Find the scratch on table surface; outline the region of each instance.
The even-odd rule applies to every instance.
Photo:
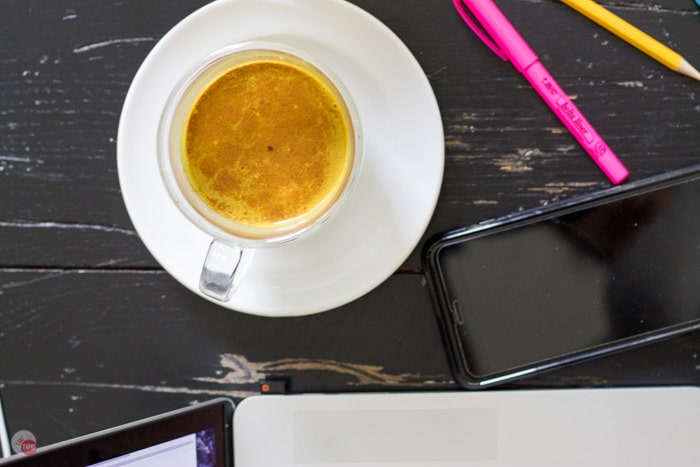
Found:
[[[529,164],[532,160],[534,156],[540,156],[543,154],[541,150],[537,148],[534,149],[517,149],[516,153],[507,154],[501,157],[498,157],[494,159],[495,164],[499,167],[500,170],[507,172],[526,172],[534,170]]]
[[[660,12],[675,13],[683,15],[696,15],[695,11],[691,8],[682,9],[673,9],[667,8],[660,4],[653,2],[635,2],[624,0],[619,2],[610,2],[605,4],[605,8],[609,9],[632,10],[647,12]],[[543,3],[550,0],[526,0],[532,3]]]
[[[0,283],[0,295],[2,295],[7,291],[21,287],[30,286],[46,280],[50,280],[73,274],[97,274],[101,275],[108,274],[168,274],[161,269],[129,269],[125,268],[121,269],[112,269],[113,264],[117,264],[116,259],[115,262],[109,261],[98,264],[96,268],[57,268],[53,269],[45,268],[20,267],[0,268],[0,273],[7,272],[13,273],[24,272],[34,274],[41,274],[30,279]]]
[[[272,361],[252,362],[242,355],[226,353],[221,355],[219,361],[222,368],[229,371],[220,377],[200,377],[194,379],[203,382],[222,384],[246,384],[257,383],[266,379],[274,372],[287,371],[323,371],[348,375],[355,379],[349,385],[378,385],[393,386],[397,385],[422,386],[436,381],[426,381],[426,376],[415,373],[390,374],[385,372],[382,366],[341,362],[324,359],[290,358]]]
[[[471,148],[471,144],[458,139],[450,138],[445,138],[445,147],[449,149],[457,149],[465,151],[469,151]],[[457,156],[460,157],[462,156]]]
[[[632,80],[634,81],[623,81],[617,82],[614,84],[627,88],[643,88],[645,84],[641,81],[637,80]]]
[[[471,201],[465,200],[451,199],[453,200],[447,200],[447,204],[454,206],[481,206],[498,205],[500,201],[494,200],[480,199]]]
[[[563,154],[568,154],[575,150],[576,149],[581,147],[572,144],[570,145],[563,145],[556,148],[556,152]]]
[[[462,112],[461,116],[461,120],[464,121],[480,121],[481,119],[480,115],[477,113]]]
[[[606,4],[606,8],[610,9],[631,10],[635,10],[645,12],[657,12],[674,13],[682,15],[692,14],[691,15],[697,14],[690,8],[681,10],[682,9],[673,9],[667,8],[656,2],[638,2],[623,1],[619,2]]]
[[[228,353],[220,355],[219,362],[223,369],[216,372],[224,375],[220,377],[194,377],[193,382],[216,384],[215,388],[195,388],[183,386],[175,386],[144,384],[103,383],[82,381],[44,381],[22,380],[0,380],[0,385],[27,386],[54,386],[97,389],[124,390],[171,394],[178,394],[224,396],[234,398],[243,398],[259,393],[257,385],[275,371],[324,371],[349,375],[355,379],[348,385],[416,386],[436,385],[452,383],[452,381],[413,373],[390,374],[385,372],[382,366],[346,363],[322,359],[290,358],[273,361],[252,362],[242,355]],[[242,385],[251,386],[256,389],[218,389],[219,385]],[[64,368],[64,373],[71,375],[76,372],[74,368]]]
[[[244,398],[259,393],[259,391],[210,389],[202,388],[177,387],[154,385],[144,385],[109,383],[102,383],[75,381],[43,381],[21,380],[2,380],[0,383],[9,386],[52,386],[75,387],[97,389],[125,390],[171,394],[209,395],[214,396],[222,396],[234,398]]]
[[[87,44],[73,49],[73,52],[77,54],[91,51],[97,49],[105,47],[114,45],[127,43],[128,44],[144,42],[151,42],[156,39],[153,37],[130,37],[126,38],[121,38],[111,39],[103,41]]]
[[[31,163],[32,161],[30,157],[12,156],[0,155],[0,161],[14,162]],[[9,127],[13,124],[8,124]]]
[[[429,78],[432,78],[441,73],[445,71],[449,67],[445,66],[443,66],[427,74],[428,79]]]
[[[0,283],[0,295],[5,290],[32,285],[45,280],[57,278],[58,277],[70,273],[70,271],[60,270],[55,270],[43,275],[26,280],[18,281],[12,281],[5,283]]]
[[[543,128],[548,131],[552,134],[561,134],[566,133],[569,131],[563,126],[559,127],[549,127]]]
[[[462,134],[467,133],[476,133],[476,128],[473,123],[485,121],[483,120],[488,120],[488,117],[484,117],[476,113],[463,112],[458,116],[456,117],[455,122],[448,125],[450,132],[454,132]]]
[[[565,183],[559,182],[548,183],[542,187],[533,187],[528,189],[528,191],[533,192],[542,192],[546,193],[550,195],[557,195],[568,192],[568,191],[577,189],[597,187],[599,182],[569,182]]]
[[[0,221],[0,227],[8,227],[32,229],[65,229],[88,230],[93,230],[111,233],[118,233],[131,236],[135,236],[137,235],[135,231],[115,226],[95,224],[55,222],[50,221],[36,222],[19,220],[17,221]]]

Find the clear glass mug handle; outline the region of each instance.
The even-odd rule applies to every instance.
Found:
[[[210,245],[205,258],[200,277],[199,287],[202,293],[219,301],[226,302],[230,300],[231,296],[239,286],[245,275],[253,257],[255,250],[242,248],[224,243],[214,239]]]

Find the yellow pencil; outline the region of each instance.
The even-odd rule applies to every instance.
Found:
[[[688,63],[682,56],[658,41],[591,0],[563,0],[561,1],[606,29],[658,61],[673,70],[693,78],[700,80],[700,72]]]

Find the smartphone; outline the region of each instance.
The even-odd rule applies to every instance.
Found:
[[[456,380],[465,388],[484,388],[585,360],[700,329],[700,164],[689,168],[608,189],[593,195],[574,199],[448,232],[431,240],[422,253],[428,286]]]

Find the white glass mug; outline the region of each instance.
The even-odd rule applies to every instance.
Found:
[[[363,156],[363,142],[360,122],[356,108],[348,91],[336,75],[316,59],[303,52],[282,44],[266,42],[249,42],[224,48],[207,57],[189,71],[172,91],[164,108],[158,130],[158,162],[163,182],[172,201],[187,219],[198,228],[213,238],[204,260],[199,286],[202,293],[219,301],[228,301],[243,279],[257,249],[274,247],[306,236],[336,215],[354,187],[361,169]],[[336,110],[345,123],[343,169],[336,182],[308,209],[298,215],[264,224],[249,223],[231,217],[216,208],[205,191],[197,187],[192,174],[195,170],[187,160],[186,137],[193,109],[214,83],[231,70],[239,70],[249,64],[274,63],[302,71],[315,80],[333,96]],[[254,187],[253,178],[246,179],[243,170],[221,164],[217,169],[232,175],[236,179]],[[300,124],[287,138],[290,147],[295,147],[296,139],[304,137],[305,127]],[[279,189],[266,199],[271,204],[284,203],[285,197]],[[247,134],[242,132],[236,136],[245,146]],[[226,205],[234,205],[236,200],[225,200]],[[267,181],[262,181],[268,190],[272,187]],[[263,153],[258,153],[258,159],[267,158]],[[283,166],[278,172],[284,173],[287,168]],[[249,113],[242,118],[254,118]],[[267,146],[267,150],[272,152],[274,148]],[[241,106],[249,105],[241,101]]]

